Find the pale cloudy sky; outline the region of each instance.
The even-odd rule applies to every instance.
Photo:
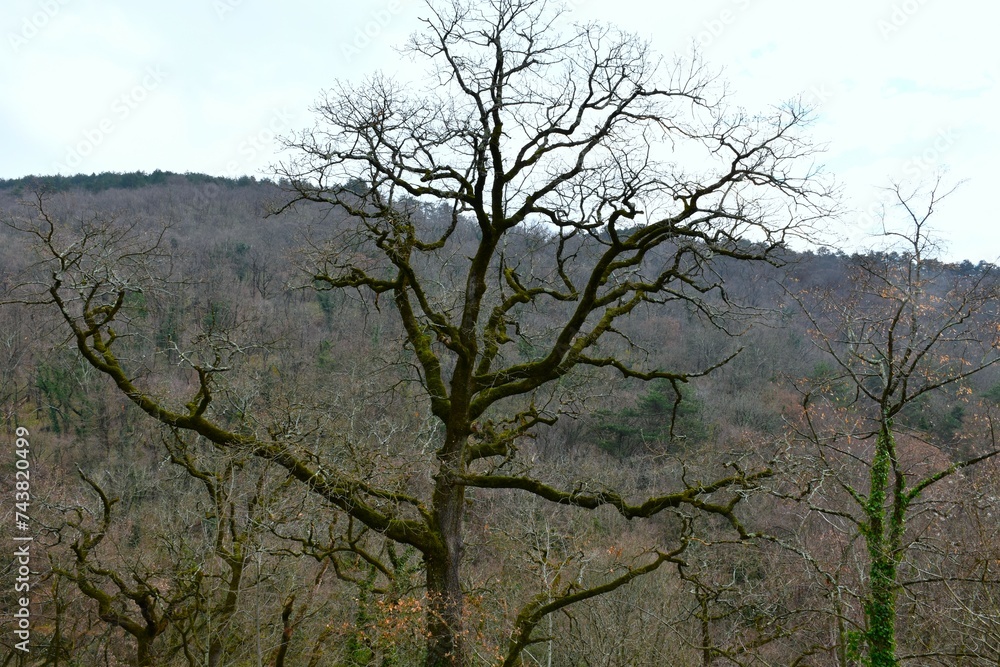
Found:
[[[287,0],[281,3],[256,0],[5,0],[0,11],[0,179],[35,174],[146,170],[194,171],[220,175],[269,175],[268,166],[276,161],[274,136],[312,124],[309,107],[336,78],[356,78],[374,70],[417,72],[395,50],[417,26],[423,3],[416,0]],[[828,146],[825,162],[845,188],[847,205],[857,211],[838,222],[849,239],[874,229],[870,210],[879,200],[879,188],[895,180],[917,184],[945,171],[945,183],[965,182],[934,218],[951,258],[996,261],[1000,255],[1000,220],[993,206],[997,175],[1000,50],[996,36],[1000,6],[984,0],[844,0],[835,3],[810,0],[713,0],[697,3],[668,0],[569,0],[571,19],[611,21],[650,40],[655,50],[667,55],[699,45],[706,61],[724,72],[735,103],[754,111],[800,96],[816,109],[812,138]]]

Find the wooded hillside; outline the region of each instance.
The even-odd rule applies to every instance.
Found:
[[[906,664],[990,665],[1000,659],[998,473],[994,458],[961,467],[996,450],[993,419],[1000,405],[994,266],[943,263],[903,250],[860,254],[796,252],[778,246],[761,262],[720,255],[699,268],[704,293],[640,303],[590,355],[648,369],[642,378],[608,364],[582,365],[547,387],[473,419],[469,445],[497,454],[464,472],[461,647],[469,664],[634,665],[855,665],[873,644],[873,547],[874,506],[892,511],[892,479],[912,485],[939,476],[910,496],[893,554],[894,653]],[[413,665],[426,660],[431,597],[417,528],[437,480],[432,466],[443,435],[419,356],[398,316],[400,301],[324,285],[330,239],[350,239],[358,218],[311,201],[269,217],[290,196],[276,184],[172,178],[127,188],[87,185],[116,180],[101,174],[38,198],[31,183],[0,190],[0,283],[4,288],[0,413],[10,443],[18,426],[31,434],[32,653],[17,653],[11,617],[1,622],[8,665]],[[472,218],[403,198],[393,204],[426,239],[451,230],[447,256],[415,259],[414,270],[434,276],[424,297],[449,312],[461,258],[474,256],[482,235]],[[508,295],[564,271],[572,283],[588,249],[565,261],[543,251],[554,242],[552,229],[524,223],[505,236]],[[503,363],[513,372],[543,357],[575,303],[557,299],[518,311],[501,341]],[[894,444],[888,498],[879,502],[872,489],[887,408],[869,405],[909,344],[930,367],[913,366],[905,399],[886,419]],[[349,261],[382,281],[376,246],[356,245]],[[674,261],[679,244],[651,249],[650,265]],[[12,545],[13,510],[5,510],[2,538]],[[441,327],[428,344],[446,349],[450,332]],[[17,594],[6,585],[0,605],[14,610]]]

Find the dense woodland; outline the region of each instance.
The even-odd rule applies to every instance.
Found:
[[[1000,412],[1000,275],[991,263],[940,262],[931,229],[947,227],[947,192],[940,182],[886,190],[885,234],[862,252],[816,247],[820,232],[837,224],[837,200],[800,131],[808,114],[791,104],[754,117],[728,107],[712,76],[695,61],[660,62],[637,40],[600,26],[561,26],[547,3],[525,0],[469,10],[436,2],[409,50],[439,66],[425,96],[381,76],[329,89],[317,107],[317,126],[285,140],[296,157],[278,166],[274,181],[164,172],[19,179],[0,183],[0,411],[5,437],[30,432],[32,554],[30,654],[17,650],[12,617],[0,617],[4,665],[446,666],[996,665],[1000,660],[1000,461],[994,423]],[[0,541],[14,545],[13,509],[5,499]],[[0,605],[14,610],[18,595],[5,583]],[[657,145],[676,151],[671,161],[656,158]]]
[[[645,522],[624,520],[614,511],[585,512],[508,492],[478,491],[466,501],[477,525],[467,539],[468,623],[478,662],[489,664],[505,652],[515,612],[541,592],[554,595],[645,563],[651,550],[686,536],[684,554],[652,574],[546,618],[524,664],[595,665],[853,664],[863,625],[866,552],[850,524],[821,515],[816,506],[847,512],[850,500],[823,476],[831,474],[802,425],[805,398],[822,401],[825,420],[849,420],[857,400],[794,297],[809,293],[846,305],[858,263],[907,264],[899,254],[788,253],[772,264],[719,263],[717,270],[740,313],[730,313],[732,336],[686,304],[651,305],[633,314],[625,330],[656,366],[696,371],[742,351],[709,375],[680,384],[680,404],[669,381],[624,380],[618,373],[580,373],[556,397],[565,415],[518,446],[545,478],[612,488],[636,497],[739,464],[748,470],[770,465],[776,475],[747,488],[737,514],[754,538],[742,539],[728,526],[692,510]],[[147,632],[157,665],[273,664],[280,652],[288,664],[341,665],[412,664],[420,660],[424,590],[417,556],[300,492],[282,468],[233,453],[222,454],[160,428],[79,356],[52,313],[21,305],[3,307],[3,421],[8,438],[19,424],[32,432],[33,521],[48,561],[35,560],[33,654],[8,664],[134,665],[138,631]],[[208,335],[238,335],[245,341],[218,391],[216,411],[228,426],[251,429],[296,419],[302,432],[337,443],[336,459],[363,478],[419,486],[436,433],[426,402],[413,387],[411,352],[392,343],[401,335],[386,303],[375,307],[349,292],[316,291],[298,264],[303,248],[344,222],[317,206],[266,218],[267,206],[284,196],[275,184],[221,189],[208,209],[194,206],[201,185],[180,177],[138,189],[71,189],[48,199],[53,217],[85,225],[81,211],[137,222],[141,235],[162,234],[170,269],[156,288],[130,297],[124,356],[165,395],[191,382],[182,358]],[[997,466],[987,461],[928,491],[907,530],[899,597],[900,653],[917,664],[996,664],[999,643]],[[907,473],[942,468],[992,447],[992,416],[1000,406],[1000,374],[989,369],[917,400],[897,418],[897,437]],[[8,287],[36,259],[19,233],[3,227],[3,280]],[[994,271],[992,265],[930,263],[935,291]],[[528,229],[510,242],[510,251],[528,253],[538,234]],[[17,197],[7,194],[2,205],[8,219],[25,213]],[[421,224],[447,225],[447,216],[421,207]],[[846,474],[862,481],[866,467],[858,461]],[[544,331],[548,312],[536,312],[532,324]],[[530,357],[533,343],[520,340],[516,353]],[[5,627],[2,640],[12,656],[13,634]],[[13,608],[11,587],[6,586],[4,607]]]

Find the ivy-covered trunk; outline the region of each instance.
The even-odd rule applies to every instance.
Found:
[[[896,613],[897,569],[901,552],[901,544],[905,520],[906,499],[903,479],[899,471],[890,419],[884,418],[876,442],[876,449],[870,472],[870,490],[865,508],[866,522],[863,531],[869,554],[869,593],[864,604],[866,623],[867,664],[871,667],[898,667],[899,662],[896,656]],[[891,501],[887,506],[886,501],[891,495]]]

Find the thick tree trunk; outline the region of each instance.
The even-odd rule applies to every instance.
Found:
[[[461,472],[461,457],[465,436],[447,436],[433,498],[437,533],[440,540],[439,548],[424,554],[428,597],[427,626],[428,637],[425,667],[463,667],[466,663],[466,652],[464,641],[463,597],[460,576],[460,567],[464,549],[462,528],[465,499],[465,487],[455,481],[454,475]]]
[[[455,570],[447,561],[443,562],[430,558],[426,560],[427,572],[428,602],[427,627],[427,650],[424,667],[460,667],[465,664],[462,622],[462,603],[461,590],[455,591],[457,577],[448,570]]]
[[[137,637],[137,654],[136,661],[137,667],[151,667],[155,664],[151,645],[153,640],[140,637]]]

